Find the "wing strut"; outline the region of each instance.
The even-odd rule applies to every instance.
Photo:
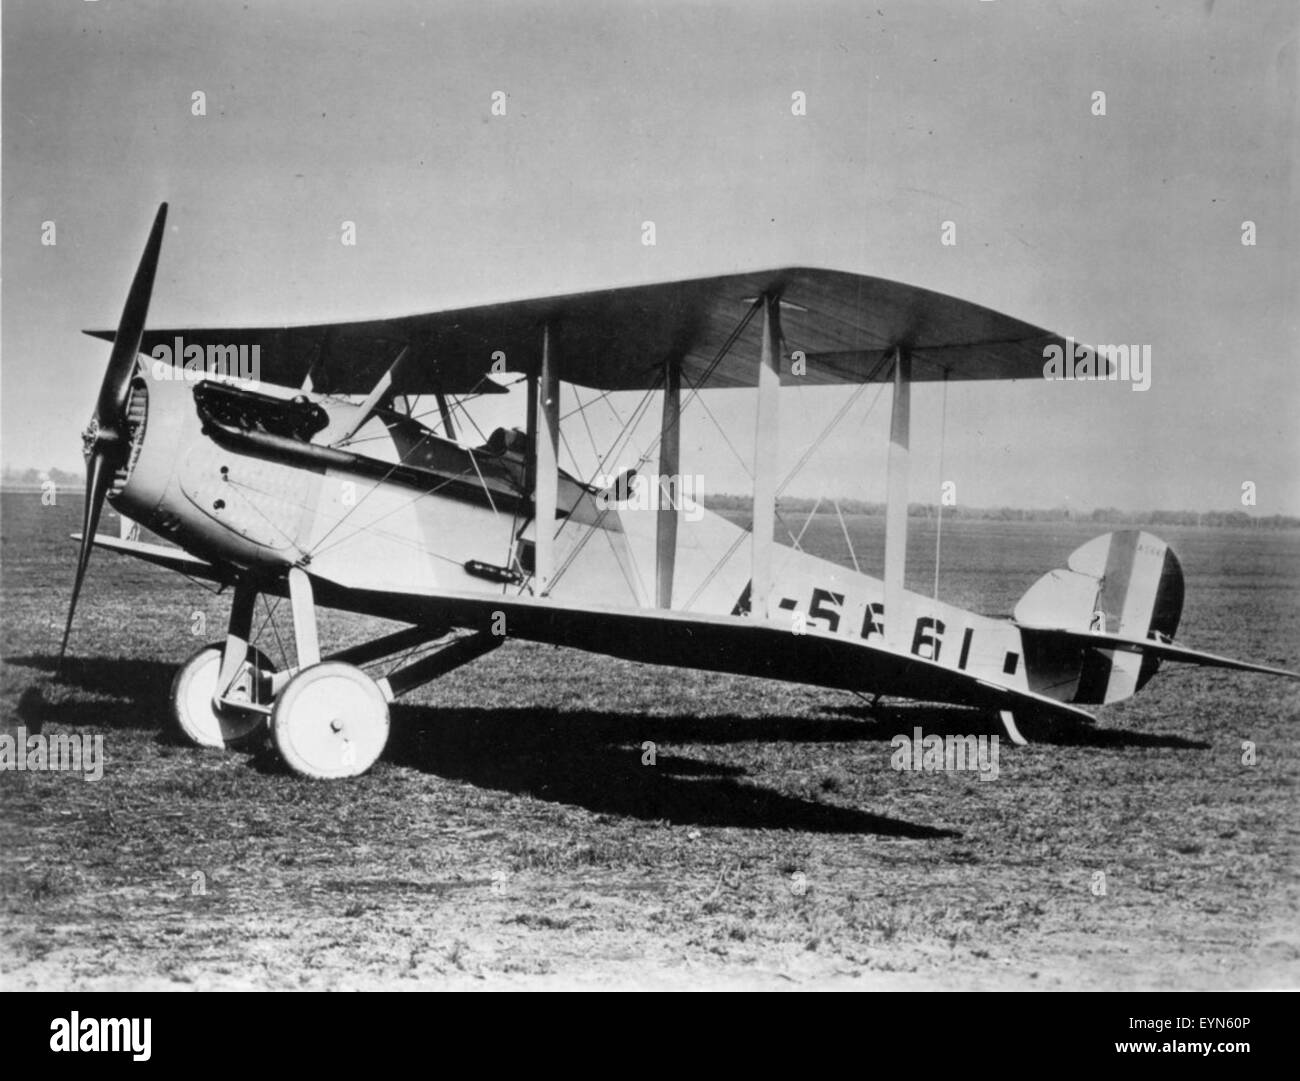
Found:
[[[944,477],[944,459],[946,444],[946,425],[948,390],[948,374],[945,370],[942,388],[942,398],[939,455],[939,500],[936,513],[936,531],[933,600],[938,603],[941,555],[942,525],[946,483]]]
[[[555,352],[552,326],[548,323],[542,327],[542,346],[540,367],[536,375],[534,437],[531,441],[535,534],[534,565],[534,594],[540,596],[547,595],[555,572],[555,517],[558,500],[559,393],[558,360]]]
[[[886,532],[884,569],[885,641],[889,647],[898,651],[906,651],[909,644],[905,639],[904,586],[907,534],[909,458],[911,359],[901,348],[896,348],[894,357],[892,413],[887,468]]]
[[[451,410],[446,393],[438,392],[435,397],[443,426],[445,438],[455,441],[457,437]]]
[[[306,393],[325,390],[325,369],[328,362],[333,336],[331,330],[326,329],[317,349],[317,354],[302,383],[301,390]]]
[[[771,589],[771,565],[775,520],[775,503],[779,462],[779,422],[780,356],[777,339],[777,297],[767,293],[763,297],[763,319],[761,349],[759,361],[753,480],[753,507],[751,573],[751,616],[764,622],[768,617],[769,594]]]
[[[659,609],[672,608],[672,598],[678,525],[678,506],[681,491],[680,462],[681,367],[679,358],[674,356],[666,360],[659,458],[660,501],[657,516],[656,564],[656,598]]]
[[[403,346],[390,366],[376,382],[362,403],[347,429],[333,444],[337,447],[348,443],[381,405],[392,393],[392,388],[403,366],[410,355],[410,346]]]

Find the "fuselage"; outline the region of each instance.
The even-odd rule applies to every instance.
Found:
[[[380,409],[343,442],[338,437],[355,427],[360,407],[350,401],[263,384],[139,376],[132,389],[132,451],[108,497],[121,512],[200,557],[239,574],[270,581],[297,565],[341,596],[364,597],[373,614],[415,618],[445,592],[508,596],[530,594],[535,530],[523,432],[499,430],[483,447],[467,447],[441,437],[411,417]],[[671,610],[706,615],[757,618],[798,635],[826,636],[895,649],[1003,685],[1068,700],[1078,680],[1077,658],[1031,670],[1021,629],[1011,621],[986,617],[920,594],[905,592],[901,613],[885,612],[883,582],[791,547],[776,546],[768,611],[749,612],[750,556],[747,530],[681,496]],[[655,596],[656,512],[633,498],[619,500],[561,470],[554,516],[556,570],[546,595],[553,604],[652,609]]]

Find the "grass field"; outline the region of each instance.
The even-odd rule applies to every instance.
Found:
[[[1221,671],[1166,668],[1138,698],[1100,711],[1098,728],[1017,749],[1003,741],[996,783],[969,773],[894,773],[889,739],[900,732],[997,731],[980,715],[884,699],[874,711],[844,693],[630,663],[515,642],[394,705],[390,748],[371,774],[350,783],[314,784],[285,773],[267,753],[202,752],[178,744],[164,727],[172,671],[203,642],[222,636],[228,602],[176,576],[98,551],[93,561],[63,675],[55,665],[72,574],[80,500],[45,509],[36,495],[5,494],[2,512],[0,722],[13,728],[104,736],[103,780],[56,772],[0,773],[0,984],[9,989],[602,986],[1189,988],[1300,986],[1297,860],[1300,695],[1294,683]],[[1300,669],[1300,537],[1289,532],[1159,529],[1183,559],[1188,591],[1179,640],[1203,649]],[[1032,582],[1105,526],[958,521],[944,526],[943,596],[990,614],[1007,613]],[[804,546],[847,563],[849,554],[833,516],[814,522]],[[909,562],[914,588],[930,588],[934,535],[919,524]],[[879,570],[878,521],[850,520],[864,570]],[[327,645],[366,633],[359,621],[331,616],[322,629]],[[644,740],[656,743],[655,765],[642,765]],[[1243,740],[1257,745],[1255,765],[1243,765]]]

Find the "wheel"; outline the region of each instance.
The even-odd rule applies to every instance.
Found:
[[[389,731],[389,705],[378,684],[359,668],[342,662],[328,661],[306,668],[291,678],[278,697],[271,716],[271,735],[284,762],[296,773],[310,778],[331,779],[362,775],[376,762],[386,745]]]
[[[264,726],[264,715],[240,711],[216,712],[212,703],[225,644],[210,644],[197,652],[177,672],[171,687],[172,718],[184,738],[198,746],[223,748],[237,746],[250,740]],[[274,672],[274,667],[262,652],[250,646],[248,656],[231,690],[229,698],[263,704],[266,697],[260,677]]]

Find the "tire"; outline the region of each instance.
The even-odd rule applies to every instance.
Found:
[[[212,643],[206,646],[189,658],[176,674],[171,687],[170,700],[173,724],[186,741],[201,747],[232,748],[250,743],[264,728],[266,719],[262,714],[237,712],[219,713],[211,706],[225,644]],[[256,673],[270,673],[275,669],[266,656],[254,647],[249,647],[249,658],[235,684],[235,698],[242,696],[253,702],[258,702]]]
[[[291,678],[278,697],[271,716],[271,736],[282,759],[291,770],[301,776],[316,779],[339,779],[363,775],[381,756],[389,736],[389,704],[378,684],[358,667],[338,661],[328,661],[306,668]]]

